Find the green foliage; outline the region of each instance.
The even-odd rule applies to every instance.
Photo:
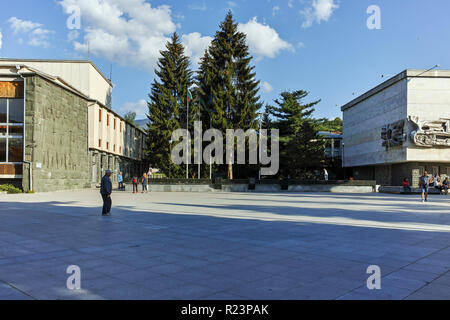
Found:
[[[280,174],[284,176],[290,176],[293,178],[303,178],[307,177],[311,170],[319,166],[323,156],[323,143],[317,136],[315,125],[315,121],[312,117],[313,112],[315,111],[314,106],[321,101],[310,102],[305,104],[303,100],[307,97],[308,93],[302,90],[287,92],[281,93],[280,98],[275,100],[276,106],[267,106],[266,110],[273,118],[271,121],[271,127],[279,129],[280,137]]]
[[[158,62],[157,69],[155,72],[156,76],[151,87],[151,92],[149,96],[150,101],[148,105],[149,110],[148,115],[149,122],[147,130],[148,134],[148,145],[147,156],[152,166],[160,169],[166,176],[177,177],[181,177],[185,174],[182,166],[175,165],[170,159],[171,149],[170,143],[172,132],[180,128],[186,128],[188,90],[193,84],[193,74],[190,68],[190,62],[188,57],[184,55],[184,48],[178,35],[174,33],[171,39],[166,45],[166,50],[161,51],[161,57]],[[189,116],[189,125],[192,126],[198,110],[195,101],[190,101]]]
[[[13,186],[14,185],[7,184],[5,185],[0,185],[0,191],[5,191],[9,194],[15,194],[22,193],[22,190]]]
[[[254,66],[250,65],[252,58],[249,53],[245,34],[237,30],[237,23],[234,22],[231,11],[229,11],[224,21],[220,24],[220,28],[216,33],[211,45],[201,60],[200,69],[197,77],[199,98],[202,107],[206,110],[212,111],[212,120],[214,128],[221,130],[225,133],[226,129],[242,129],[257,128],[257,110],[261,108],[258,94],[260,82],[255,80]],[[231,164],[227,165],[229,179],[233,179],[233,169]]]
[[[130,112],[128,112],[123,116],[124,120],[132,125],[135,125],[136,113],[137,112],[128,111]]]
[[[326,119],[328,118],[317,119],[316,122],[315,126],[317,131],[338,132],[342,132],[343,124],[343,122],[341,118],[338,117],[332,120]]]

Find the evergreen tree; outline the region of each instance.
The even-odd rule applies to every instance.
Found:
[[[181,177],[185,175],[185,168],[174,164],[171,160],[171,148],[170,143],[172,132],[177,129],[186,127],[186,121],[188,97],[188,91],[193,83],[193,74],[190,68],[190,62],[188,57],[184,55],[184,48],[178,35],[174,33],[171,39],[166,45],[166,50],[160,52],[162,57],[158,60],[157,68],[155,71],[156,76],[151,87],[150,100],[148,104],[149,111],[148,116],[149,122],[147,130],[148,134],[148,145],[147,156],[152,166],[160,169],[166,176]],[[191,105],[189,111],[190,126],[192,125],[196,111],[195,105],[190,101]]]
[[[233,20],[231,11],[229,11],[225,19],[220,25],[220,30],[216,32],[215,37],[201,62],[198,80],[199,84],[200,100],[207,110],[215,110],[212,114],[213,126],[217,129],[222,130],[225,138],[226,129],[241,129],[246,130],[250,128],[256,129],[258,125],[257,118],[257,111],[260,107],[258,92],[259,81],[255,80],[254,66],[249,65],[252,58],[249,53],[245,34],[237,30],[237,25]],[[228,178],[233,180],[233,169],[232,164],[226,164]]]
[[[319,101],[303,104],[302,100],[307,97],[308,93],[302,90],[297,91],[281,93],[281,98],[275,100],[276,106],[269,106],[268,111],[274,118],[272,125],[275,128],[279,129],[280,137],[280,172],[284,175],[293,177],[304,178],[309,169],[319,166],[320,162],[323,157],[323,145],[321,140],[317,136],[315,128],[315,121],[312,117],[312,113],[315,111],[314,107]]]
[[[136,113],[137,112],[128,111],[130,112],[125,113],[123,118],[126,122],[132,124],[130,125],[135,125]]]

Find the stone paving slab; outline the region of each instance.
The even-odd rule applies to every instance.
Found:
[[[145,194],[113,193],[113,217],[100,217],[100,197],[96,190],[23,195],[0,195],[0,300],[33,299],[283,299],[450,299],[450,204],[446,196],[430,196],[430,202],[423,204],[413,195],[300,193],[151,193]],[[365,284],[369,275],[365,272],[370,264],[381,267],[381,290],[369,290]],[[71,264],[81,268],[81,290],[70,290],[65,286],[69,275],[66,271]]]

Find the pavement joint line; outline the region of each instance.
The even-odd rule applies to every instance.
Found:
[[[439,252],[446,249],[450,247],[450,244],[449,246],[439,249],[438,250],[416,260],[404,266],[390,272],[385,275],[382,276],[382,278],[390,275],[391,274],[400,270],[405,270],[404,268],[409,266],[419,261]],[[440,275],[431,281],[422,286],[411,293],[407,296],[403,298],[403,300],[407,299],[410,296],[416,292],[420,290],[439,278],[446,274],[450,272],[450,270]],[[349,291],[348,292],[333,299],[334,300],[338,299],[358,289],[365,287],[364,285],[361,285]]]
[[[38,300],[37,298],[20,289],[21,288],[18,288],[12,284],[2,279],[0,279],[0,283],[1,282],[12,288],[29,297],[33,299],[34,300]]]

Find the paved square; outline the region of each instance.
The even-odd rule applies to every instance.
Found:
[[[421,204],[417,196],[372,194],[222,193],[151,193],[145,194],[113,193],[113,217],[100,217],[100,197],[97,190],[27,195],[0,195],[0,299],[298,299],[450,299],[450,197],[432,195],[430,203]],[[66,286],[68,265],[78,265],[81,269],[81,290],[69,290]],[[369,276],[366,272],[368,265],[378,265],[381,269],[381,290],[368,290],[366,284]]]

